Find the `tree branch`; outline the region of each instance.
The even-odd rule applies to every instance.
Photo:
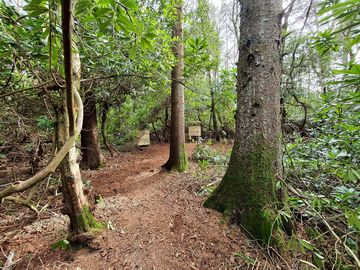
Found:
[[[43,82],[45,83],[40,84],[27,88],[26,88],[19,90],[13,92],[0,95],[0,98],[4,98],[8,96],[14,95],[20,93],[31,90],[43,87],[53,83],[52,79],[51,81]]]

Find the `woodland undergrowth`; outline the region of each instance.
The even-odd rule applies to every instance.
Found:
[[[294,219],[296,224],[296,236],[291,237],[287,244],[298,264],[311,269],[356,269],[359,257],[360,207],[360,172],[359,168],[360,156],[359,124],[360,118],[359,95],[355,93],[337,94],[323,94],[317,104],[320,109],[313,112],[303,136],[296,132],[289,135],[284,135],[284,178],[279,178],[278,185],[284,187],[288,194],[288,203],[292,211],[292,217],[280,210],[278,215]],[[199,190],[198,194],[202,196],[207,195],[213,191],[224,173],[230,156],[230,151],[221,151],[213,147],[209,144],[199,144],[191,157],[198,162],[198,177],[208,178],[208,183]]]

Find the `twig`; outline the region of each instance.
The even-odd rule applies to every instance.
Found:
[[[2,98],[13,95],[27,91],[43,87],[52,83],[53,83],[52,79],[51,81],[43,82],[45,83],[40,84],[27,88],[12,92],[0,95],[0,98]]]
[[[0,245],[1,249],[1,250],[3,254],[7,259],[3,267],[1,268],[4,270],[8,270],[12,269],[12,266],[16,263],[13,260],[13,259],[15,255],[15,251],[13,250],[10,251],[8,256],[6,256],[1,246]]]

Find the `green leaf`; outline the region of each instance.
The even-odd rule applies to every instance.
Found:
[[[356,64],[352,66],[351,69],[347,70],[333,70],[334,74],[351,74],[360,76],[360,65],[358,64]]]
[[[90,9],[91,8],[91,4],[92,4],[90,0],[81,0],[77,2],[75,8],[75,12],[76,14],[80,14]]]
[[[137,29],[132,21],[131,22],[129,18],[126,14],[118,13],[117,19],[119,24],[120,24],[121,28],[125,28],[127,30],[125,31],[133,32],[137,32]]]
[[[103,17],[106,14],[112,11],[112,9],[110,8],[97,8],[94,13],[94,16],[97,18]]]
[[[122,0],[120,1],[122,5],[123,5],[127,8],[131,9],[135,11],[138,9],[137,3],[135,1],[131,0]]]
[[[142,37],[140,43],[142,50],[146,51],[144,50],[150,49],[152,48],[151,44],[147,39],[143,37],[143,39]]]
[[[316,251],[313,253],[314,257],[313,255],[315,265],[320,268],[323,268],[324,266],[324,258],[322,254],[318,251]]]
[[[147,33],[143,36],[146,37],[148,39],[153,39],[157,37],[157,35],[155,33],[151,32]]]
[[[40,15],[48,12],[48,8],[42,6],[36,5],[28,5],[24,7],[24,10],[28,11],[30,17],[36,17]]]
[[[56,249],[66,250],[70,249],[71,246],[69,241],[65,239],[62,239],[52,244],[51,247],[52,250],[58,250]]]
[[[305,248],[311,251],[315,250],[314,249],[314,248],[311,244],[311,243],[306,240],[302,239],[299,239],[300,244]]]
[[[233,253],[234,258],[235,257],[239,257],[245,261],[247,263],[251,265],[255,265],[255,261],[256,262],[254,259],[247,255],[240,252],[236,252],[238,253]]]
[[[135,42],[135,43],[131,49],[129,51],[129,57],[130,59],[134,59],[136,55],[137,49],[137,42]]]
[[[360,231],[360,221],[359,216],[357,212],[358,211],[349,211],[346,213],[348,225],[355,228],[359,231]]]

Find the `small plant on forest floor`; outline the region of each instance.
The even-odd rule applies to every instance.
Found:
[[[195,160],[200,161],[204,161],[206,160],[209,164],[210,165],[222,165],[226,166],[228,164],[230,156],[229,153],[222,153],[221,151],[214,149],[207,145],[202,144],[198,144],[200,145],[197,145],[192,155],[192,159]]]
[[[233,254],[234,257],[238,257],[245,261],[248,264],[252,266],[254,266],[256,264],[256,260],[254,259],[249,255],[247,255],[241,252],[235,252],[237,253],[233,253]]]
[[[62,239],[52,244],[51,247],[52,250],[67,250],[71,249],[71,245],[69,241],[66,239]]]
[[[209,161],[207,160],[200,160],[198,161],[198,165],[202,171],[203,170],[204,170],[208,168],[209,166]]]
[[[100,204],[106,201],[104,199],[100,194],[96,194],[98,195],[95,195],[95,204]]]
[[[207,184],[203,185],[199,191],[197,191],[197,195],[202,196],[206,196],[210,194],[215,189],[217,184],[219,183],[225,172],[230,157],[230,153],[224,153],[207,145],[203,144],[198,144],[195,149],[192,155],[192,159],[197,161],[198,166],[201,170],[194,170],[194,177],[201,180]]]
[[[216,186],[214,185],[208,186],[210,185],[207,185],[203,187],[197,192],[197,195],[202,196],[207,196],[213,192]]]

